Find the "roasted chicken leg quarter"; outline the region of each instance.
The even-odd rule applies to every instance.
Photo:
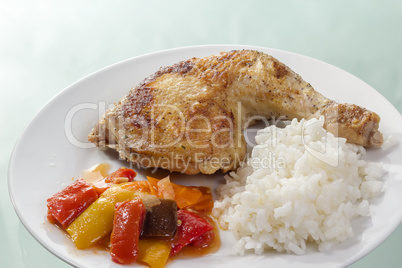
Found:
[[[334,135],[346,138],[349,142],[365,146],[380,146],[383,141],[382,135],[378,130],[380,117],[375,113],[353,104],[340,104],[323,96],[287,66],[267,54],[250,50],[237,50],[201,58],[193,58],[161,69],[130,90],[114,107],[108,110],[89,134],[88,139],[100,147],[108,146],[117,150],[122,158],[145,167],[158,167],[189,174],[205,173],[210,175],[218,170],[225,172],[236,169],[246,156],[246,143],[242,130],[258,119],[275,117],[305,119],[325,117],[324,127]]]

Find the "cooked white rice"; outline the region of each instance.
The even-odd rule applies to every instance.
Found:
[[[346,143],[345,139],[335,137],[323,129],[323,120],[298,120],[293,120],[285,129],[271,126],[259,131],[256,137],[256,144],[246,165],[226,176],[226,184],[219,188],[220,199],[216,201],[213,214],[218,220],[221,227],[232,231],[237,241],[235,248],[236,253],[241,255],[248,251],[260,254],[267,249],[274,249],[281,252],[304,254],[308,242],[316,243],[320,251],[328,250],[333,245],[353,237],[351,222],[356,216],[366,216],[370,215],[368,199],[373,197],[382,190],[383,183],[380,179],[382,175],[381,165],[364,161],[365,149],[361,146]]]

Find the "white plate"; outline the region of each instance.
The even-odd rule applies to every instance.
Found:
[[[101,151],[86,142],[87,135],[106,106],[117,101],[144,78],[158,70],[160,66],[164,66],[193,57],[200,57],[218,53],[224,50],[247,48],[255,49],[272,55],[289,66],[320,92],[333,99],[343,102],[355,103],[377,112],[382,118],[380,129],[386,137],[392,134],[400,143],[402,139],[402,119],[400,114],[387,100],[371,87],[350,74],[326,63],[300,55],[282,51],[259,47],[220,45],[173,49],[141,56],[110,66],[84,78],[64,90],[45,105],[32,120],[26,128],[15,147],[10,163],[9,172],[9,187],[10,195],[19,218],[31,234],[45,247],[54,254],[72,265],[79,267],[122,267],[111,262],[109,253],[91,250],[84,251],[76,250],[72,242],[58,229],[46,222],[46,199],[70,183],[73,176],[78,177],[82,170],[100,162],[110,162],[114,169],[128,163],[119,160],[116,153]],[[310,250],[302,256],[270,252],[264,255],[232,256],[231,249],[233,238],[230,233],[221,231],[222,247],[217,253],[197,259],[176,260],[168,265],[172,267],[237,267],[246,266],[252,263],[254,267],[284,267],[288,266],[307,267],[320,267],[345,266],[352,263],[367,254],[385,240],[400,223],[402,218],[402,211],[400,207],[402,199],[402,150],[399,145],[387,150],[369,150],[368,157],[372,160],[384,162],[386,171],[384,194],[372,201],[371,210],[372,216],[354,220],[353,225],[356,236],[325,253]],[[202,184],[215,187],[215,181],[207,176],[186,176],[174,174],[174,178],[196,185]],[[141,170],[139,176],[143,176],[152,170]],[[223,176],[216,174],[215,179]]]

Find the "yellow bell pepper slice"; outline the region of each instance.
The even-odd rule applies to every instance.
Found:
[[[164,268],[169,257],[171,249],[170,243],[162,240],[150,239],[139,239],[139,248],[137,260],[138,262],[142,262],[148,264],[152,268]]]
[[[122,202],[126,200],[134,198],[139,193],[122,188],[122,185],[116,185],[107,190],[79,216],[70,224],[66,230],[72,239],[78,249],[85,249],[91,246],[97,242],[103,237],[111,232],[113,228],[113,222],[115,210],[115,204],[118,202]]]
[[[113,186],[108,189],[103,193],[102,193],[100,197],[103,198],[107,199],[115,204],[119,202],[122,202],[135,197],[139,195],[139,192],[128,189],[125,188],[127,184],[131,184],[130,182],[128,183],[118,184]]]
[[[95,243],[99,240],[104,236],[111,232],[113,224],[114,210],[114,203],[104,198],[99,198],[93,203],[75,220],[70,224],[66,230],[71,237],[73,241],[78,249],[85,249],[89,247]]]

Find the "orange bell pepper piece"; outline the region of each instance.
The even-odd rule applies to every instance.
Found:
[[[157,178],[147,177],[147,179],[151,186],[158,194],[157,194],[159,198],[165,198],[172,199],[176,201],[178,207],[181,209],[192,206],[198,203],[203,194],[199,187],[193,186],[185,186],[173,183],[170,181],[169,176],[161,180],[155,179]],[[203,200],[209,198],[207,195]]]
[[[173,188],[175,193],[175,200],[179,208],[182,209],[196,204],[203,194],[202,193],[198,188],[193,186],[189,187],[172,183]]]
[[[197,188],[201,193],[201,195],[199,199],[194,203],[188,206],[187,208],[190,208],[199,211],[211,211],[213,208],[214,204],[213,197],[211,191],[209,187],[197,187]]]

